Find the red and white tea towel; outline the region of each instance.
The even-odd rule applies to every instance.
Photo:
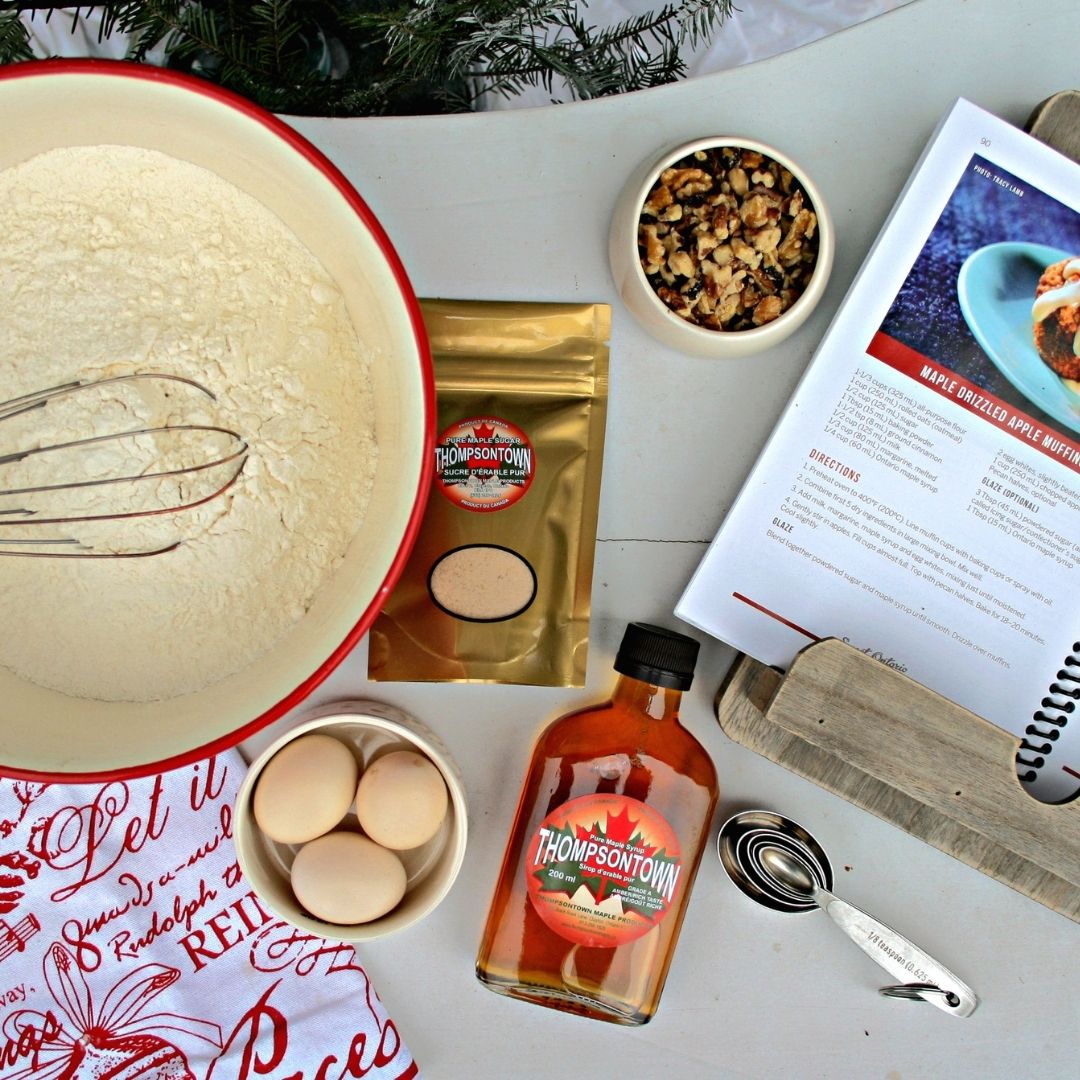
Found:
[[[235,751],[163,774],[132,781],[77,786],[0,780],[0,1080],[240,1080],[257,1077],[283,1080],[369,1076],[373,1080],[412,1080],[419,1071],[350,947],[310,936],[283,923],[265,909],[240,875],[232,842],[232,805],[246,765]]]

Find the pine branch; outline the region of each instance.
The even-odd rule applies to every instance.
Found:
[[[72,26],[88,10],[101,11],[101,34],[123,33],[130,38],[128,59],[145,63],[152,50],[164,52],[169,66],[195,73],[232,88],[274,111],[350,115],[468,110],[483,93],[510,96],[531,87],[541,87],[552,97],[591,98],[662,85],[686,74],[681,52],[712,35],[732,12],[732,0],[672,0],[655,10],[602,29],[590,25],[573,0],[252,0],[124,0],[74,9]],[[0,14],[0,61],[29,58],[28,38],[15,13]],[[348,57],[347,70],[325,71],[332,46]],[[50,8],[54,5],[16,4],[20,7]]]
[[[18,11],[5,11],[0,14],[0,65],[33,59],[33,53],[29,43],[29,33],[20,18]]]
[[[467,81],[490,93],[510,95],[536,85],[552,93],[556,76],[563,79],[575,99],[590,98],[663,84],[686,74],[680,51],[684,43],[695,44],[722,24],[732,11],[732,0],[680,0],[605,29],[587,27],[573,0],[529,0],[511,5],[467,0],[417,0],[385,15],[359,16],[358,23],[383,29],[388,45],[388,63],[407,69],[439,72],[444,83]]]

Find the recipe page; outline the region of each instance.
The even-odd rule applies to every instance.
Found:
[[[1080,166],[963,100],[940,127],[876,243],[766,448],[676,609],[678,616],[770,665],[786,667],[801,648],[822,637],[838,637],[1026,740],[1021,771],[1045,799],[1067,798],[1080,787],[1080,721],[1068,723],[1080,681],[1076,643],[1080,628]]]

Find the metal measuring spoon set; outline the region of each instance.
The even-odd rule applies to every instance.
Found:
[[[927,1001],[953,1016],[971,1016],[979,1001],[974,992],[958,977],[896,931],[832,893],[833,872],[824,849],[806,829],[790,819],[766,810],[750,810],[733,815],[722,825],[718,838],[718,856],[730,878],[744,893],[761,905],[783,912],[803,912],[820,907],[873,960],[901,982],[879,990],[885,996]]]

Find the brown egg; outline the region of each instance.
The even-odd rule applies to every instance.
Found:
[[[326,922],[343,925],[360,924],[372,921],[392,910],[404,897],[407,877],[403,864],[395,853],[356,833],[336,831],[308,842],[297,853],[291,869],[291,885],[297,900],[311,915]]]
[[[328,735],[314,733],[302,736],[286,744],[264,767],[256,785],[252,805],[254,817],[260,829],[271,839],[284,844],[303,843],[328,832],[341,822],[351,805],[355,793],[359,768],[353,754],[345,744]]]
[[[397,751],[378,758],[367,768],[360,779],[356,794],[356,813],[362,829],[374,842],[394,850],[406,850],[417,847],[431,840],[438,832],[447,815],[448,795],[445,782],[437,767],[423,755],[410,751]]]

